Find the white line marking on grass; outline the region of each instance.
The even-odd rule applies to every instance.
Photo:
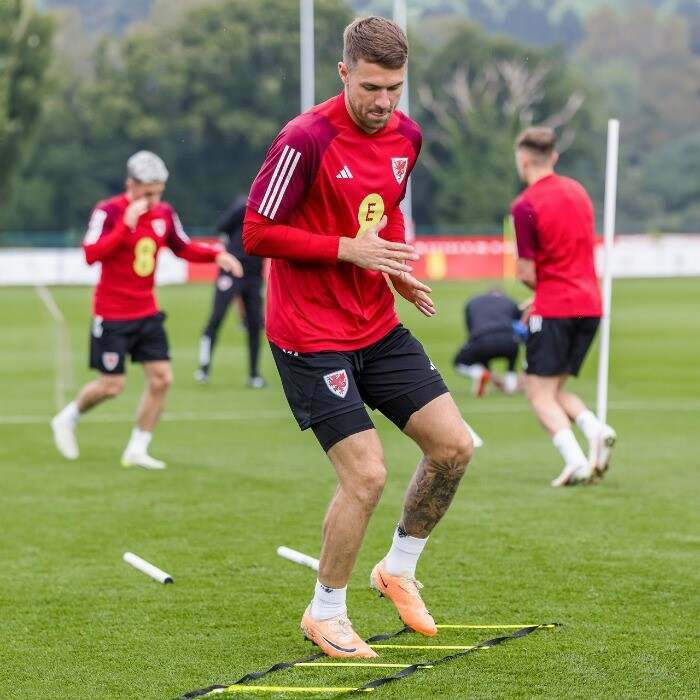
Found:
[[[288,410],[280,410],[249,412],[176,412],[164,414],[161,420],[165,422],[225,422],[229,421],[256,422],[263,420],[292,420]],[[629,401],[611,402],[608,407],[613,411],[646,412],[662,412],[666,411],[685,412],[700,412],[700,401],[689,400],[684,402],[678,401],[657,402],[649,401]],[[9,415],[0,417],[0,425],[29,425],[45,423],[50,417],[43,415]],[[86,415],[83,422],[108,423],[133,422],[133,414],[95,414]],[[530,413],[530,407],[523,403],[520,407],[514,405],[491,406],[486,410],[479,408],[473,414]]]
[[[161,422],[226,422],[230,421],[255,422],[262,420],[289,420],[291,416],[289,411],[267,411],[239,413],[231,412],[221,413],[189,412],[165,414],[161,417]],[[112,423],[133,422],[134,418],[133,414],[108,414],[91,413],[81,418],[81,423]],[[0,425],[29,425],[46,423],[49,417],[42,415],[12,415],[10,416],[0,416]]]
[[[66,404],[68,391],[72,388],[74,381],[72,369],[72,354],[69,335],[64,316],[47,287],[43,285],[35,285],[35,291],[53,319],[55,343],[54,363],[55,367],[54,390],[56,407],[59,411]]]

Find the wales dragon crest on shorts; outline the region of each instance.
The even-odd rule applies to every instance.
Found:
[[[324,375],[324,380],[329,390],[338,397],[343,398],[347,395],[349,385],[348,378],[346,371],[343,369]]]
[[[113,371],[117,366],[119,362],[119,354],[115,352],[102,352],[102,362],[104,366],[107,371]]]

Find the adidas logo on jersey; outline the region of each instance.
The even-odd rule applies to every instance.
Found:
[[[336,179],[351,179],[354,177],[353,176],[350,170],[346,164],[336,176]]]

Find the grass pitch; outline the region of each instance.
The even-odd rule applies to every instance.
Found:
[[[297,625],[312,592],[314,573],[275,556],[281,543],[318,556],[320,523],[335,480],[311,433],[299,432],[289,413],[267,348],[262,368],[271,385],[260,392],[244,388],[244,337],[231,316],[224,327],[210,386],[195,385],[196,343],[212,294],[208,285],[161,289],[172,346],[176,382],[151,451],[170,465],[163,474],[124,469],[118,466],[142,383],[140,367],[130,366],[127,393],[86,417],[79,426],[81,460],[67,463],[54,451],[47,422],[54,408],[56,349],[51,318],[33,289],[1,289],[3,341],[0,345],[0,455],[2,566],[0,570],[0,698],[172,698],[191,689],[233,681],[246,672],[310,653]],[[530,623],[560,621],[566,625],[424,672],[372,693],[378,697],[697,697],[699,397],[697,280],[622,281],[615,284],[609,416],[620,437],[611,472],[598,487],[552,490],[548,484],[560,469],[559,459],[520,396],[471,399],[466,382],[451,372],[451,357],[463,339],[461,304],[487,283],[434,285],[440,316],[428,321],[403,304],[400,313],[441,369],[463,413],[487,443],[477,454],[449,513],[433,535],[418,569],[429,608],[442,623]],[[388,486],[370,526],[349,590],[350,613],[358,631],[365,636],[400,628],[389,603],[368,592],[368,572],[388,547],[405,486],[419,456],[415,446],[377,415],[389,470]],[[51,290],[69,326],[74,387],[91,377],[86,367],[90,298],[88,289],[63,288]],[[308,668],[276,673],[268,679],[275,685],[355,685],[393,670]],[[175,586],[160,586],[120,561],[130,549],[174,575]],[[434,643],[467,644],[493,636],[491,632],[442,630]],[[594,405],[596,355],[592,354],[574,388]],[[382,662],[429,660],[431,653],[386,651]]]

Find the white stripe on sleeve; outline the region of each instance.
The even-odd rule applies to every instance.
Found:
[[[297,151],[293,161],[285,179],[281,190],[276,201],[274,208],[271,213],[270,218],[274,220],[276,214],[296,167],[301,155],[301,153]]]
[[[287,152],[280,157],[280,161],[281,167],[275,170],[276,174],[268,187],[269,195],[266,202],[260,206],[259,213],[269,218],[273,218],[279,206],[279,202],[286,189],[292,174],[300,157],[301,153],[293,148],[289,147]]]
[[[87,230],[83,241],[85,245],[93,245],[98,241],[103,231],[104,225],[108,215],[104,210],[96,209],[93,212],[89,222]]]
[[[190,244],[191,240],[185,232],[177,213],[173,212],[172,215],[174,230],[179,239],[185,244]]]
[[[269,183],[262,201],[257,213],[261,213],[265,207],[269,196],[276,180],[281,167],[289,150],[289,146],[286,144],[278,160],[274,171]]]

